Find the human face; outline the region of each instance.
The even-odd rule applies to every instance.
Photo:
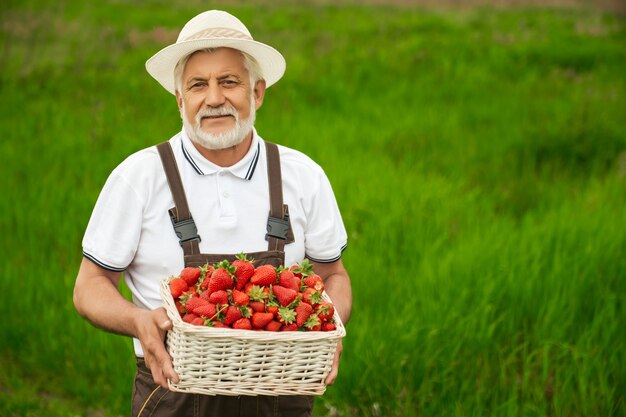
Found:
[[[182,76],[181,91],[175,92],[186,132],[193,141],[208,149],[223,149],[237,145],[250,136],[254,120],[255,112],[262,104],[265,85],[263,81],[257,82],[255,86],[251,86],[250,78],[244,64],[243,56],[238,51],[227,48],[220,48],[211,52],[201,51],[192,55],[185,66]]]

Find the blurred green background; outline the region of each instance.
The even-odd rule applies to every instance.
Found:
[[[129,416],[134,364],[130,339],[105,333],[90,326],[73,309],[71,294],[81,255],[81,238],[99,191],[110,171],[130,153],[171,137],[181,126],[174,99],[144,72],[144,61],[156,51],[175,40],[182,23],[207,8],[221,8],[236,14],[259,40],[279,48],[288,62],[286,76],[268,91],[256,125],[262,137],[304,151],[324,167],[334,187],[350,237],[344,259],[354,286],[354,313],[348,327],[339,379],[316,403],[316,416],[626,416],[626,318],[624,305],[626,290],[626,25],[618,2],[551,1],[383,2],[351,3],[279,1],[224,2],[178,1],[57,1],[3,1],[0,7],[0,241],[2,302],[0,308],[0,416]]]

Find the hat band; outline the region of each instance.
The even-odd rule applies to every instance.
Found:
[[[253,40],[252,37],[242,32],[229,28],[210,28],[195,33],[184,39],[183,41],[195,40],[195,39],[218,38],[234,38],[248,40]]]

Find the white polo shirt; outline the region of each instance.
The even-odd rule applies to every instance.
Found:
[[[134,153],[116,167],[107,180],[96,203],[83,240],[83,255],[105,269],[125,272],[125,281],[132,293],[134,304],[152,310],[162,305],[159,294],[159,281],[172,275],[177,275],[184,266],[182,249],[174,232],[168,212],[174,203],[157,149],[153,146]],[[254,129],[251,147],[242,160],[229,167],[220,167],[206,160],[197,150],[183,130],[170,140],[181,176],[189,206],[201,237],[200,249],[203,254],[229,254],[248,253],[267,250],[269,244],[265,239],[269,205],[266,150],[263,140]],[[284,203],[288,205],[291,225],[296,242],[285,245],[285,266],[297,264],[305,257],[320,262],[332,262],[338,260],[347,244],[347,234],[330,184],[322,168],[303,153],[279,145],[282,174]],[[142,356],[139,344],[135,341],[136,352]]]

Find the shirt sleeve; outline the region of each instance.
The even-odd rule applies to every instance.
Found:
[[[136,253],[141,233],[143,206],[138,196],[127,181],[116,170],[111,174],[102,190],[94,208],[83,239],[83,255],[103,268],[113,271],[123,271],[132,261]]]
[[[318,172],[318,189],[313,191],[308,209],[306,214],[307,220],[307,225],[305,233],[305,250],[307,258],[317,262],[327,263],[339,260],[343,251],[347,245],[347,235],[336,199],[333,192],[332,187],[326,175],[320,168]]]

